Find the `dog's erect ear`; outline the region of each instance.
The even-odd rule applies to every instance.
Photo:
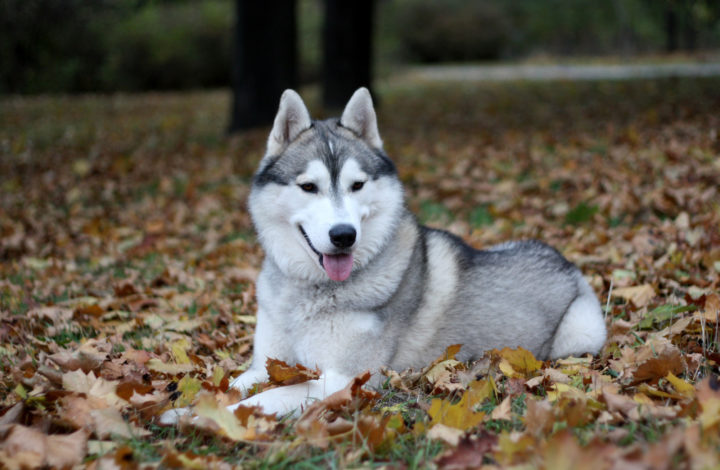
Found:
[[[299,95],[293,90],[287,89],[282,94],[278,111],[274,121],[273,127],[268,138],[266,155],[276,155],[282,152],[283,149],[303,131],[311,127],[311,121],[309,113],[304,103]]]
[[[382,141],[380,137],[377,125],[377,120],[371,96],[367,88],[362,87],[357,89],[347,104],[340,119],[340,124],[345,127],[351,130],[373,147],[380,149],[382,148]]]

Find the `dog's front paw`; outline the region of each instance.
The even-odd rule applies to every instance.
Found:
[[[309,401],[315,401],[319,397],[309,397],[307,387],[302,388],[297,386],[302,384],[291,386],[287,386],[269,390],[255,395],[228,407],[228,411],[234,411],[238,406],[257,407],[261,408],[262,412],[266,414],[274,414],[281,416],[290,414],[294,416],[298,416],[303,406]]]
[[[191,408],[173,408],[162,413],[158,419],[157,424],[161,426],[172,426],[177,424],[181,417],[187,415],[191,414]]]
[[[254,384],[266,381],[268,377],[266,369],[255,369],[251,368],[231,381],[228,386],[242,392],[245,397],[248,391]]]

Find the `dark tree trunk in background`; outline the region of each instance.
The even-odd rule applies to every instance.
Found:
[[[323,104],[327,110],[341,110],[354,91],[362,85],[371,89],[373,20],[375,0],[325,0],[325,15],[323,37],[323,74],[322,78]]]
[[[278,107],[280,95],[286,88],[295,88],[297,84],[296,4],[295,0],[236,0],[236,19],[234,39],[233,88],[234,95],[229,133],[257,126],[271,124]]]
[[[678,50],[677,32],[678,28],[678,22],[677,13],[672,4],[668,3],[666,5],[665,14],[666,50],[668,52],[674,52]]]

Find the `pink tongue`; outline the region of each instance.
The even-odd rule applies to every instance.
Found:
[[[353,258],[352,254],[345,254],[333,255],[323,254],[323,266],[331,279],[337,281],[345,281],[350,275],[353,262]]]

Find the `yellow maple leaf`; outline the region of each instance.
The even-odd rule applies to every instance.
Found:
[[[473,381],[457,403],[453,404],[450,401],[438,398],[432,400],[428,413],[431,419],[429,427],[439,424],[463,430],[466,430],[480,424],[483,420],[485,413],[481,412],[474,412],[474,408],[484,400],[492,395],[493,391],[493,387],[488,380]]]
[[[499,365],[501,372],[508,377],[522,377],[527,378],[533,376],[535,372],[542,368],[543,363],[535,358],[531,352],[521,347],[514,349],[506,348],[496,352],[502,359]]]

